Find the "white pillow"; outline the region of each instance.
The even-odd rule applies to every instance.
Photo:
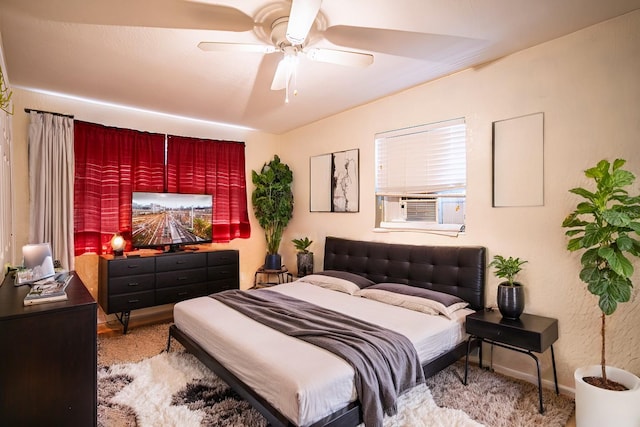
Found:
[[[346,293],[352,295],[359,291],[360,287],[354,283],[347,280],[329,276],[317,274],[311,274],[298,279],[298,281],[337,291]]]
[[[412,310],[434,315],[441,314],[451,319],[453,314],[457,311],[468,306],[469,303],[453,295],[422,288],[402,284],[390,283],[381,283],[358,291],[356,295],[367,298],[373,299],[390,304],[403,307]]]

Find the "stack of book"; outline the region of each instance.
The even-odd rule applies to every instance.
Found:
[[[71,280],[72,276],[71,274],[65,274],[55,278],[50,278],[41,280],[32,284],[30,290],[24,298],[24,304],[25,306],[29,305],[67,300],[66,288]]]

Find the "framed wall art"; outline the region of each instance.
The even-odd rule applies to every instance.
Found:
[[[493,122],[493,207],[544,206],[544,160],[544,114],[540,112],[504,120]]]
[[[359,212],[359,149],[343,151],[310,157],[310,211],[315,212]]]

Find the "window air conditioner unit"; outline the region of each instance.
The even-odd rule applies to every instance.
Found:
[[[400,206],[403,217],[405,221],[417,221],[438,223],[439,216],[438,201],[437,199],[429,198],[403,198],[400,202]]]

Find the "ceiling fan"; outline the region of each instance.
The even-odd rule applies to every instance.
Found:
[[[280,54],[284,56],[277,66],[268,55],[270,65],[259,73],[274,73],[270,88],[274,90],[287,90],[287,99],[291,81],[295,82],[296,63],[301,56],[311,60],[350,66],[365,67],[373,64],[373,52],[424,60],[450,62],[455,60],[459,48],[480,48],[486,41],[459,36],[408,31],[394,29],[361,27],[342,25],[328,26],[326,18],[321,10],[322,0],[266,0],[265,5],[253,17],[234,7],[215,3],[216,0],[111,0],[107,2],[100,0],[1,0],[3,8],[12,8],[27,14],[49,20],[83,24],[239,32],[253,31],[262,40],[262,44],[255,44],[202,41],[198,46],[205,51],[250,52],[265,54]],[[313,47],[321,37],[335,45],[357,50],[342,50]]]
[[[285,89],[285,103],[289,102],[290,85],[294,86],[293,94],[296,95],[295,82],[298,61],[302,55],[310,60],[350,66],[365,67],[373,63],[373,55],[367,53],[312,47],[308,44],[308,37],[320,10],[322,0],[293,0],[288,16],[280,16],[271,23],[270,30],[270,44],[249,44],[218,42],[200,42],[197,47],[206,51],[219,51],[252,52],[266,54],[279,53],[284,55],[276,69],[271,86],[271,90],[280,90]]]

